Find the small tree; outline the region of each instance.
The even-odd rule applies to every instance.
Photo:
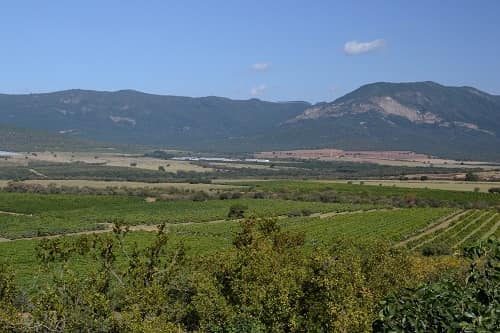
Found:
[[[229,211],[227,217],[231,219],[235,219],[244,218],[246,210],[248,209],[248,207],[244,205],[240,204],[232,204],[234,205],[230,206]]]
[[[478,181],[479,179],[479,177],[475,174],[471,172],[467,172],[465,177],[465,181]]]

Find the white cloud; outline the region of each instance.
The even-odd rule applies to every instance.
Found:
[[[261,85],[254,87],[250,90],[250,94],[253,96],[258,96],[264,94],[267,88],[268,87],[264,84],[261,84]]]
[[[264,72],[268,70],[270,66],[268,63],[256,63],[252,65],[252,69],[255,71],[260,72]]]
[[[348,55],[357,55],[374,51],[381,48],[385,46],[386,43],[384,39],[377,39],[372,41],[366,42],[359,42],[355,40],[345,43],[344,48],[344,52]]]

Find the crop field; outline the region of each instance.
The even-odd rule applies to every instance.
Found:
[[[401,188],[308,181],[253,181],[227,183],[229,187],[244,186],[241,191],[260,192],[270,194],[264,199],[245,198],[221,200],[193,201],[184,200],[147,202],[144,197],[120,195],[49,194],[0,192],[0,263],[8,263],[16,273],[16,282],[29,296],[39,292],[39,286],[50,279],[50,272],[37,260],[37,248],[46,236],[54,236],[60,247],[64,248],[68,242],[77,242],[84,237],[113,237],[110,229],[111,223],[118,222],[132,227],[124,239],[125,252],[117,254],[117,262],[125,263],[127,250],[149,247],[155,236],[155,225],[165,223],[168,235],[167,251],[173,251],[181,245],[190,259],[231,251],[234,237],[241,229],[238,219],[228,219],[228,213],[232,205],[246,206],[245,216],[274,217],[283,231],[302,234],[305,238],[303,252],[312,253],[314,249],[328,248],[338,240],[342,239],[365,243],[380,242],[411,251],[417,258],[429,246],[446,246],[454,251],[483,239],[500,236],[500,214],[497,208],[473,209],[455,205],[433,207],[405,208],[375,203],[356,203],[358,198],[405,196],[410,195],[457,203],[484,201],[493,205],[498,203],[500,196],[486,193]],[[68,263],[68,267],[84,275],[95,263],[95,257],[85,255],[72,258]],[[322,202],[321,197],[315,202],[300,196],[317,192],[347,193],[342,202]],[[284,200],[282,194],[295,193],[298,200]],[[445,257],[439,256],[428,260],[439,260]]]
[[[164,201],[148,202],[139,197],[117,196],[69,195],[54,195],[11,193],[0,192],[0,237],[10,239],[69,233],[87,230],[96,230],[104,228],[103,223],[112,223],[116,221],[129,225],[171,223],[197,223],[225,219],[231,206],[237,204],[247,207],[247,216],[277,216],[306,210],[311,213],[322,212],[335,212],[370,209],[377,206],[371,205],[356,205],[337,203],[307,202],[275,199],[248,199],[212,200],[199,202],[189,201]]]
[[[22,183],[31,184],[36,184],[46,186],[52,184],[59,186],[67,186],[84,187],[97,188],[116,187],[139,188],[154,188],[167,189],[171,188],[193,190],[201,190],[206,191],[222,189],[234,189],[240,187],[236,186],[219,184],[205,184],[201,183],[197,184],[185,183],[152,183],[128,181],[110,181],[88,180],[71,179],[55,180],[45,180],[42,179],[38,180],[28,180],[22,181]],[[7,186],[9,182],[8,180],[0,180],[0,188]]]
[[[390,198],[396,196],[404,197],[409,195],[425,199],[435,200],[442,204],[456,204],[485,203],[493,205],[500,205],[500,195],[496,194],[477,192],[455,191],[420,188],[404,188],[389,186],[375,186],[360,184],[339,183],[319,181],[300,181],[278,180],[271,180],[267,181],[249,181],[231,182],[227,184],[250,186],[253,190],[269,192],[286,193],[309,193],[327,191],[331,191],[356,195],[362,197],[383,197]]]
[[[383,186],[390,186],[406,188],[435,189],[439,190],[460,191],[473,191],[488,192],[489,188],[500,187],[500,183],[496,182],[476,182],[456,181],[436,180],[416,181],[382,180],[356,180],[352,183],[358,183],[362,182],[364,185]],[[336,182],[346,184],[348,181],[333,181]],[[329,180],[324,182],[330,182]]]
[[[413,209],[380,210],[361,212],[357,211],[322,218],[318,217],[283,218],[278,223],[284,230],[289,231],[304,233],[306,238],[306,248],[312,249],[313,247],[331,244],[335,239],[355,239],[365,241],[377,241],[386,240],[394,244],[445,217],[456,214],[456,210],[448,208],[417,208]],[[182,243],[188,255],[194,256],[211,254],[230,247],[235,234],[239,229],[239,223],[235,221],[223,221],[219,223],[174,224],[168,226],[169,238],[169,248],[173,249]],[[36,247],[40,240],[18,240],[7,242],[0,242],[1,261],[6,261],[15,266],[20,283],[25,286],[30,286],[32,276],[43,276],[42,269],[36,259]],[[154,238],[154,232],[130,232],[125,239],[129,246],[136,242],[139,246],[144,246]],[[87,259],[70,263],[79,269],[83,270],[91,262]],[[63,239],[75,239],[79,236],[67,237]],[[352,207],[352,211],[359,207]],[[97,234],[93,237],[102,237]]]
[[[150,170],[158,170],[158,166],[163,166],[167,172],[188,171],[197,171],[204,172],[210,170],[186,161],[181,161],[167,160],[125,154],[111,153],[73,152],[37,152],[35,153],[23,154],[18,157],[10,159],[11,163],[17,162],[21,165],[25,165],[30,162],[38,162],[71,163],[80,162],[90,164],[98,164],[117,167],[130,167],[133,165],[134,168]]]
[[[452,249],[456,249],[462,246],[469,245],[480,240],[484,240],[490,237],[498,237],[498,230],[500,226],[500,214],[494,210],[470,210],[449,216],[449,218],[439,221],[428,229],[421,230],[421,232],[407,241],[406,244],[410,249],[415,250],[430,246],[443,245]]]

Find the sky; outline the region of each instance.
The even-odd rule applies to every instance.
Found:
[[[150,93],[189,96],[222,96],[239,99],[258,98],[271,101],[302,100],[311,102],[330,101],[364,84],[381,81],[402,82],[431,80],[446,85],[471,86],[500,96],[500,0],[436,0],[296,1],[292,0],[254,1],[233,0],[219,1],[92,0],[78,1],[2,0],[0,8],[0,92],[15,94],[53,91],[77,88],[109,91],[132,89]]]

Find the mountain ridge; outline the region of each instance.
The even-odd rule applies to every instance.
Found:
[[[160,147],[216,151],[249,151],[277,149],[336,147],[343,149],[408,150],[448,157],[493,159],[500,160],[500,96],[486,93],[470,86],[448,87],[431,81],[398,83],[378,82],[367,84],[333,101],[313,104],[301,101],[269,102],[258,99],[236,100],[218,96],[195,97],[150,94],[134,90],[120,90],[113,92],[73,89],[50,93],[19,95],[0,94],[0,124],[26,128],[34,128],[99,141],[130,144],[144,144]]]

